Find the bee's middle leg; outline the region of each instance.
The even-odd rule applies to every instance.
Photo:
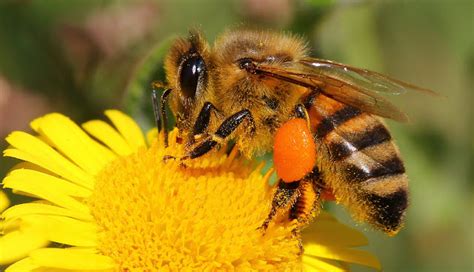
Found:
[[[207,137],[199,143],[185,156],[180,159],[182,160],[189,159],[193,159],[202,156],[207,153],[213,148],[220,142],[224,140],[234,131],[235,131],[244,120],[248,120],[251,127],[251,131],[255,131],[256,127],[255,122],[250,111],[248,109],[244,109],[232,115],[222,122],[218,129],[211,135]]]

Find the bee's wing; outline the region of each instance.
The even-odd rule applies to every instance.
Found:
[[[259,65],[255,68],[260,73],[306,87],[311,88],[320,88],[321,92],[330,97],[338,101],[358,108],[369,113],[403,122],[407,121],[408,117],[395,106],[378,93],[403,94],[408,90],[413,90],[425,92],[431,94],[436,94],[429,90],[420,88],[410,84],[394,79],[388,77],[378,73],[341,64],[325,60],[313,59],[308,58],[287,66],[263,65]]]
[[[394,95],[402,94],[410,90],[422,92],[433,95],[437,95],[436,93],[428,89],[422,88],[390,77],[376,72],[354,67],[347,65],[327,60],[308,58],[300,61],[301,64],[311,69],[314,73],[318,73],[327,75],[348,83],[359,86],[369,92],[383,93],[396,94]]]

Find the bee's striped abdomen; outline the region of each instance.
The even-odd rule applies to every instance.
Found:
[[[391,140],[391,136],[385,126],[380,124],[363,133],[355,135],[351,140],[350,138],[350,143],[346,141],[338,142],[331,142],[329,145],[329,149],[331,153],[333,159],[338,161],[343,159],[351,155],[355,151],[360,150],[386,142]]]
[[[364,220],[389,233],[395,233],[400,228],[407,205],[407,196],[408,182],[405,173],[405,168],[389,132],[383,123],[376,117],[322,95],[319,94],[309,112],[313,131],[318,144],[323,146],[320,158],[321,169],[326,183],[333,188],[337,199],[350,208],[357,218]]]

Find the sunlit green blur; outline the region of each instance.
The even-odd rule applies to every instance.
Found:
[[[436,97],[413,93],[388,98],[410,115],[411,123],[403,124],[388,121],[406,164],[410,182],[411,200],[405,227],[397,237],[389,238],[365,225],[358,225],[370,238],[370,250],[380,258],[385,271],[473,271],[473,226],[474,142],[472,117],[474,72],[474,2],[468,0],[402,1],[286,0],[126,1],[59,0],[41,1],[2,0],[0,4],[0,139],[13,130],[27,130],[29,121],[43,113],[55,111],[64,113],[79,122],[94,118],[103,118],[102,112],[109,108],[123,109],[140,121],[144,129],[153,126],[150,96],[152,80],[163,80],[162,59],[171,38],[186,33],[191,28],[200,28],[210,42],[226,28],[245,25],[292,32],[305,37],[315,56],[377,71],[435,91],[441,95]],[[351,225],[356,225],[343,209],[330,203],[329,208],[335,211],[340,219]],[[2,178],[15,161],[1,158],[0,175]],[[6,148],[5,140],[1,140],[0,148]],[[357,271],[366,271],[360,267],[353,267]],[[11,195],[16,202],[19,197]]]

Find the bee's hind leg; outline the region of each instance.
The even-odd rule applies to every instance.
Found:
[[[299,195],[299,191],[298,189],[301,181],[297,181],[289,183],[284,182],[281,180],[279,180],[278,187],[273,197],[272,206],[269,214],[263,223],[260,228],[265,231],[268,227],[269,223],[273,220],[274,216],[282,209],[287,210],[291,209],[293,205],[296,201]]]

